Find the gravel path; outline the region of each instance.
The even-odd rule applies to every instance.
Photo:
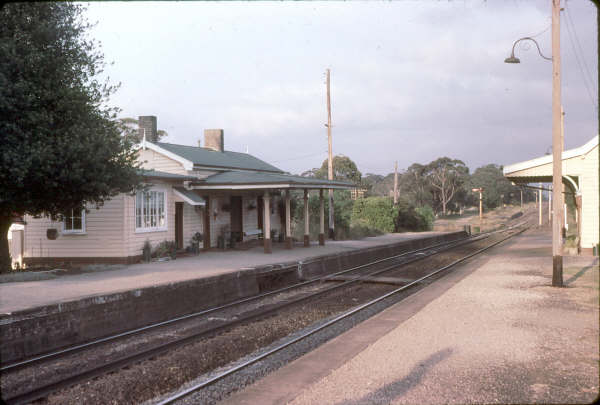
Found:
[[[598,295],[598,262],[590,258],[565,258],[564,278],[567,288],[551,288],[551,258],[548,235],[534,231],[521,236],[489,258],[481,267],[392,331],[324,378],[301,391],[290,404],[330,404],[479,403],[582,403],[593,401],[598,395],[599,328]]]

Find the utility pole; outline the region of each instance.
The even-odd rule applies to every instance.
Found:
[[[554,194],[553,205],[552,231],[553,274],[552,279],[552,286],[559,287],[563,287],[562,229],[563,222],[562,217],[563,197],[562,172],[562,156],[563,146],[561,136],[561,68],[560,41],[560,0],[552,0],[552,63],[553,67],[552,72],[553,79],[552,98],[552,114],[553,166],[553,190]]]
[[[543,205],[542,200],[543,202],[542,195],[542,183],[539,183],[539,191],[538,189],[539,201],[538,209],[539,213],[539,225],[541,228],[542,224],[542,215]]]
[[[328,139],[328,179],[333,181],[333,164],[332,145],[331,122],[331,113],[330,90],[330,69],[327,69],[326,73],[327,81],[326,80],[327,88],[327,99],[328,121],[327,125]],[[329,239],[335,239],[334,224],[334,214],[333,193],[333,189],[329,189]]]
[[[394,200],[394,205],[397,205],[398,203],[398,175],[397,171],[398,167],[398,163],[396,160],[395,164],[394,175],[394,197],[393,202]]]

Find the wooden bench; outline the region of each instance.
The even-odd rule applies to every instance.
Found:
[[[252,230],[248,230],[244,231],[244,236],[258,236],[259,238],[262,237],[262,233],[263,233],[261,229],[250,229]]]

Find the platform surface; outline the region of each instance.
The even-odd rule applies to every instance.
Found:
[[[530,231],[487,252],[404,300],[223,401],[226,405],[255,404],[333,404],[338,405],[472,403],[590,403],[598,396],[599,368],[599,296],[598,259],[591,257],[564,257],[564,288],[551,287],[552,264],[550,232],[543,229]]]
[[[123,266],[117,270],[97,271],[81,274],[60,276],[50,280],[4,283],[0,283],[0,314],[2,314],[100,295],[109,294],[141,288],[230,273],[263,265],[285,263],[347,251],[395,243],[406,240],[422,238],[441,234],[444,232],[419,232],[390,234],[349,241],[326,241],[325,246],[319,246],[317,242],[312,242],[309,248],[297,243],[292,250],[285,249],[283,243],[273,243],[273,254],[265,254],[262,247],[255,247],[248,250],[235,250],[203,252],[197,256],[184,257],[173,261],[145,263]]]

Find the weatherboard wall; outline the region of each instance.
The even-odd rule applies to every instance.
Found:
[[[152,169],[165,172],[183,175],[188,175],[188,172],[186,171],[181,163],[149,149],[140,149],[138,156],[138,161],[142,163],[142,167],[146,169]]]
[[[49,217],[36,218],[29,216],[24,217],[27,224],[24,228],[24,258],[60,258],[105,257],[112,258],[126,256],[122,241],[123,227],[123,210],[125,195],[121,194],[108,201],[99,209],[88,207],[88,211],[85,216],[85,233],[71,234],[63,232],[63,222],[53,221]],[[57,229],[58,233],[57,239],[51,240],[47,238],[47,229]]]
[[[582,214],[581,247],[584,249],[591,249],[599,243],[599,234],[600,230],[599,211],[600,204],[599,197],[600,188],[598,175],[599,169],[598,145],[589,152],[583,156],[583,168],[580,180],[582,195]]]

